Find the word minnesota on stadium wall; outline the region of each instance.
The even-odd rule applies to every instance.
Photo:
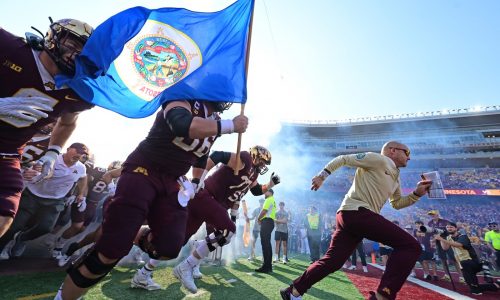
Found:
[[[500,189],[446,189],[444,190],[446,195],[461,195],[492,196],[500,196]],[[410,193],[414,190],[410,189],[403,189],[403,192],[408,193]]]

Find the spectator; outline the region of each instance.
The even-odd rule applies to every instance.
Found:
[[[274,261],[279,262],[281,244],[283,244],[283,259],[282,261],[285,265],[288,261],[288,250],[287,246],[288,242],[288,228],[289,214],[284,208],[286,203],[283,202],[279,202],[279,209],[276,214],[276,218],[275,223],[276,223],[275,236],[275,241],[276,243],[275,248],[275,252],[276,256]]]
[[[427,232],[422,231],[424,224],[422,221],[416,221],[415,224],[416,228],[414,231],[414,235],[417,240],[420,244],[423,250],[418,260],[418,261],[422,266],[424,273],[424,279],[429,280],[433,279],[438,281],[437,271],[437,267],[436,263],[433,258],[434,258],[435,249],[431,245],[431,240],[433,236],[432,232]],[[430,274],[429,262],[432,266],[433,275]]]
[[[487,244],[492,251],[493,253],[494,254],[491,254],[496,256],[496,264],[499,269],[500,269],[500,234],[497,222],[489,222],[488,227],[489,231],[485,233],[485,237],[484,239]]]
[[[248,260],[252,260],[255,259],[255,246],[256,242],[259,237],[260,233],[260,224],[257,219],[262,209],[265,200],[266,199],[263,198],[259,199],[259,207],[255,208],[252,213],[251,217],[249,217],[249,221],[251,220],[255,220],[254,223],[252,233],[251,249],[251,253],[249,257],[248,256]]]

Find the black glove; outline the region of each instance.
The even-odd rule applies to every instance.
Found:
[[[270,179],[273,184],[276,185],[280,183],[280,179],[279,175],[278,175],[273,172],[271,175],[271,178]]]

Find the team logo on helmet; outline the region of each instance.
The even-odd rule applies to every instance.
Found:
[[[188,36],[182,32],[166,24],[156,21],[148,20],[138,34],[126,44],[122,52],[115,61],[114,65],[118,74],[125,85],[137,96],[146,101],[150,101],[164,90],[175,84],[201,66],[202,62],[201,52],[197,44]]]
[[[43,47],[56,64],[61,71],[69,75],[73,75],[75,71],[75,66],[74,59],[76,55],[80,54],[83,46],[87,41],[94,29],[87,23],[73,19],[62,19],[52,23],[47,33],[43,39]]]
[[[117,160],[112,162],[108,165],[108,170],[120,169],[122,166],[122,162]]]
[[[250,153],[252,160],[252,162],[255,167],[259,173],[261,175],[265,174],[268,170],[267,165],[271,165],[271,154],[269,150],[262,146],[257,145],[251,148],[250,149]]]

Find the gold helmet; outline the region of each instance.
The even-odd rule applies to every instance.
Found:
[[[108,171],[112,170],[119,169],[122,167],[122,162],[118,160],[114,160],[116,161],[111,162],[108,167]]]
[[[257,171],[261,175],[265,174],[268,170],[267,165],[271,165],[271,154],[269,150],[262,146],[257,145],[250,148],[250,153],[252,160],[252,162]]]
[[[89,24],[75,19],[63,19],[53,22],[51,25],[43,40],[43,47],[44,49],[54,61],[60,70],[67,75],[74,75],[75,71],[75,64],[74,60],[76,55],[80,54],[83,47],[94,30]]]

